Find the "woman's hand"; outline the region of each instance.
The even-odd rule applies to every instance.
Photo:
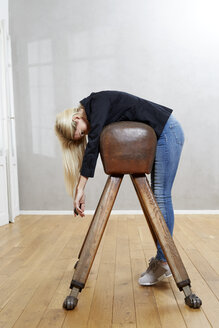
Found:
[[[74,203],[74,210],[76,210],[78,214],[82,217],[86,215],[84,213],[85,207],[85,197],[84,190],[82,189],[78,189],[77,187],[76,191]],[[74,211],[74,216],[76,216],[75,212]]]

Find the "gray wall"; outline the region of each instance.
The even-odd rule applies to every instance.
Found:
[[[181,123],[184,129],[186,139],[180,165],[173,190],[174,209],[219,209],[219,154],[218,150],[219,128],[219,114],[218,110],[219,96],[219,70],[218,5],[216,1],[183,0],[185,1],[163,0],[150,1],[146,0],[133,1],[127,0],[83,0],[79,1],[65,0],[10,0],[9,4],[10,32],[12,39],[14,74],[14,83],[20,202],[20,210],[72,210],[72,201],[65,191],[60,147],[53,130],[56,113],[77,104],[79,100],[95,91],[110,89],[126,91],[174,109],[174,115]],[[99,157],[94,179],[89,179],[86,188],[86,210],[95,208],[107,177],[103,171],[101,162]],[[141,209],[128,176],[126,176],[113,209]]]

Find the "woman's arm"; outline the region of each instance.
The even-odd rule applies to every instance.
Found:
[[[85,197],[84,190],[88,179],[89,178],[81,175],[80,176],[79,181],[77,186],[76,191],[74,203],[74,211],[75,211],[76,210],[78,214],[82,217],[86,215],[84,214],[85,206]],[[75,216],[78,215],[74,212],[74,217]]]
[[[94,177],[94,173],[99,152],[99,147],[100,135],[105,125],[110,108],[111,104],[109,98],[107,98],[101,94],[97,96],[93,96],[92,103],[92,107],[90,113],[90,130],[88,134],[88,142],[84,154],[82,165],[80,171],[80,176],[78,184],[76,189],[76,193],[74,203],[74,207],[80,216],[84,216],[85,202],[85,197],[84,192],[85,186],[89,177]]]
[[[89,178],[81,175],[80,176],[79,181],[77,187],[77,189],[81,189],[84,190],[88,179]]]

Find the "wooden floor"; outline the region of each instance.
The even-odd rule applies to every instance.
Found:
[[[185,327],[219,327],[219,216],[213,215],[176,215],[174,235],[174,239],[190,277],[193,291],[203,300],[202,308],[194,310],[187,307],[184,302],[184,294],[177,289],[173,278],[169,278],[153,287],[143,287],[138,285],[138,277],[145,269],[149,258],[155,255],[155,247],[145,220],[142,215],[130,216],[111,216],[84,289],[79,295],[79,301],[77,307],[72,311],[67,311],[62,308],[63,301],[69,293],[69,287],[78,253],[92,217],[76,218],[72,216],[22,216],[18,217],[14,223],[0,228],[0,328],[36,328],[98,327],[102,328],[109,327],[117,328],[124,327],[132,328],[137,327],[174,327],[178,328]]]

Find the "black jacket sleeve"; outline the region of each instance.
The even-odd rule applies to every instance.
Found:
[[[110,108],[110,102],[109,98],[108,98],[103,95],[99,94],[100,95],[94,95],[91,102],[90,121],[90,130],[88,134],[88,143],[87,143],[80,172],[82,176],[89,177],[94,177],[95,168],[100,149],[100,145],[99,145],[101,133],[105,125]]]

